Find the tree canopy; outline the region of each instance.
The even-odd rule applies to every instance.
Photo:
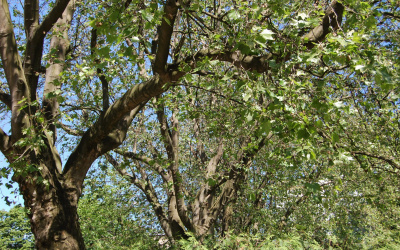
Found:
[[[227,248],[252,247],[295,247],[330,248],[396,247],[399,243],[399,133],[399,39],[400,2],[395,0],[367,1],[293,1],[259,0],[255,1],[139,0],[114,1],[72,0],[43,1],[27,0],[23,3],[3,0],[0,7],[0,49],[1,59],[0,82],[0,111],[4,119],[0,133],[0,149],[10,164],[1,170],[2,177],[12,173],[24,200],[37,249],[74,249],[118,247],[215,247]]]
[[[8,212],[0,210],[0,242],[2,246],[8,249],[33,249],[34,244],[33,240],[33,236],[30,230],[30,225],[28,220],[26,216],[26,211],[20,206],[16,206],[12,208]]]

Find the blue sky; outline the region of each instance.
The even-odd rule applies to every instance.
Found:
[[[14,206],[18,204],[23,204],[23,201],[22,196],[14,194],[11,193],[11,191],[17,190],[18,186],[15,182],[12,189],[9,189],[3,184],[8,182],[8,180],[2,177],[1,181],[2,185],[0,187],[0,210],[4,210],[8,211]],[[2,168],[8,166],[8,163],[5,158],[3,154],[0,153],[0,168]],[[15,203],[9,206],[6,204],[5,199],[6,195],[7,196],[9,197],[9,201],[15,202]],[[13,177],[10,174],[9,178]]]

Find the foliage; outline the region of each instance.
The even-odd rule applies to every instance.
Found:
[[[26,216],[26,212],[24,208],[20,206],[15,206],[9,210],[11,211],[0,211],[0,245],[8,249],[34,249],[33,235],[31,232],[30,225],[27,217]]]
[[[290,249],[324,249],[315,242],[302,239],[297,234],[283,235],[280,237],[273,236],[271,235],[267,236],[244,234],[237,235],[229,233],[227,236],[220,239],[216,241],[211,241],[207,240],[202,243],[198,242],[194,237],[189,238],[189,240],[179,240],[179,247],[182,249],[279,249],[283,250]]]
[[[0,43],[2,62],[0,97],[0,112],[10,119],[10,133],[0,130],[0,149],[11,164],[0,172],[5,176],[12,170],[24,197],[36,237],[36,248],[84,248],[84,239],[88,248],[105,248],[156,247],[155,241],[167,239],[171,247],[270,248],[331,248],[393,247],[399,244],[399,219],[400,135],[399,2],[386,0],[374,1],[283,1],[269,0],[247,1],[150,0],[104,1],[44,1],[40,7],[27,0],[23,11],[16,3],[10,9],[4,0],[1,6]],[[42,223],[53,225],[54,232],[43,232]],[[55,236],[49,241],[48,234],[68,237],[62,243]]]
[[[103,173],[95,175],[94,170],[90,177],[85,183],[85,190],[83,196],[80,201],[79,208],[80,222],[85,242],[88,249],[149,249],[157,247],[158,231],[150,226],[151,216],[148,211],[137,206],[137,202],[131,197],[134,197],[134,191],[119,184],[121,180],[111,173],[107,175]]]

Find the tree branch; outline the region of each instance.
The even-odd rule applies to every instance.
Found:
[[[339,28],[342,21],[343,12],[345,7],[340,3],[335,0],[331,4],[328,8],[324,17],[322,21],[322,24],[316,27],[302,38],[306,42],[305,45],[309,49],[315,46],[315,43],[321,42],[325,39],[326,35],[330,33],[330,27],[335,31]]]
[[[26,36],[28,37],[33,30],[36,29],[39,23],[39,0],[25,0],[24,5],[24,21]]]
[[[56,51],[51,55],[50,66],[46,69],[46,73],[45,84],[43,94],[43,105],[45,112],[45,117],[49,124],[49,128],[53,134],[53,146],[55,142],[57,134],[56,133],[56,127],[54,123],[57,118],[59,114],[59,104],[57,100],[57,96],[59,93],[62,86],[60,81],[59,83],[60,75],[64,68],[64,64],[66,57],[67,51],[70,45],[70,42],[68,38],[68,30],[73,16],[74,10],[73,5],[75,1],[71,1],[65,10],[61,17],[57,22],[54,31],[61,34],[52,36],[50,44],[50,51]]]
[[[105,154],[107,160],[108,160],[121,176],[128,177],[129,182],[130,182],[140,189],[146,196],[147,201],[151,204],[156,215],[165,233],[170,240],[173,240],[173,236],[172,233],[171,228],[160,203],[155,190],[153,186],[149,180],[146,174],[139,180],[135,174],[132,175],[127,173],[125,169],[121,168],[117,161],[109,154]]]
[[[164,14],[161,25],[158,35],[158,47],[153,68],[154,72],[162,75],[165,73],[166,68],[166,64],[168,59],[173,28],[178,9],[177,1],[173,0],[167,0],[167,1],[164,7]]]
[[[400,16],[394,14],[389,12],[383,12],[383,15],[386,16],[393,17],[395,19],[400,20]]]
[[[189,56],[182,60],[176,63],[168,65],[168,72],[173,72],[170,74],[174,75],[174,80],[178,79],[187,73],[178,70],[185,64],[189,65],[192,69],[196,67],[196,62],[201,60],[206,57],[212,60],[217,60],[231,63],[237,67],[245,70],[254,71],[261,73],[268,72],[269,68],[269,61],[274,58],[277,63],[286,61],[290,59],[290,55],[278,55],[270,53],[265,55],[248,55],[238,51],[231,51],[231,49],[210,49],[206,48],[199,51],[194,55]],[[340,24],[341,24],[344,8],[342,4],[334,1],[328,9],[322,21],[322,24],[316,27],[302,38],[303,41],[303,45],[310,49],[314,47],[316,43],[324,40],[327,34],[331,32],[330,27],[334,30],[338,29]]]
[[[11,141],[9,136],[0,128],[0,150],[8,159],[8,153],[9,151],[12,147]]]
[[[209,209],[207,216],[206,223],[203,223],[201,231],[202,229],[204,233],[211,227],[211,222],[216,220],[219,215],[232,199],[236,198],[238,189],[241,181],[245,179],[245,170],[252,161],[253,157],[262,149],[266,142],[266,141],[270,139],[272,135],[272,132],[268,135],[263,137],[259,142],[257,148],[250,148],[246,150],[238,160],[238,162],[241,162],[242,166],[239,170],[237,167],[232,167],[232,168],[229,174],[229,179],[226,180],[221,192],[219,196],[213,202]],[[210,193],[213,189],[208,192]]]
[[[215,174],[217,166],[223,155],[224,149],[223,142],[222,139],[218,146],[216,155],[210,160],[208,165],[207,168],[206,178],[210,178]]]
[[[65,9],[70,2],[74,2],[74,0],[57,0],[53,8],[52,9],[44,19],[35,32],[32,37],[32,41],[36,42],[37,41],[42,41],[46,35],[54,25],[57,21],[58,19],[62,17],[63,14]],[[73,5],[72,3],[71,8]]]
[[[9,11],[9,7],[6,0],[1,0],[0,11],[0,54],[11,97],[11,109],[12,115],[11,119],[12,141],[16,141],[22,137],[22,131],[25,126],[29,126],[30,123],[27,119],[24,112],[20,108],[26,103],[22,100],[30,98],[29,89],[25,77],[15,38],[13,27]]]
[[[105,112],[109,107],[109,84],[104,74],[102,69],[98,68],[97,69],[97,74],[102,84],[102,90],[103,112]],[[95,28],[93,28],[91,32],[91,42],[90,47],[92,56],[93,56],[96,50],[97,44],[97,29]],[[101,60],[95,59],[95,62],[99,62]]]
[[[176,198],[177,204],[178,213],[183,223],[187,229],[192,230],[193,228],[191,221],[188,216],[187,212],[187,208],[185,204],[184,197],[185,199],[183,185],[182,187],[183,180],[179,170],[179,129],[178,125],[179,123],[176,114],[179,111],[175,108],[171,118],[172,122],[171,138],[173,157],[171,164],[170,162],[170,167],[172,175]]]
[[[50,30],[58,20],[60,18],[61,18],[67,6],[70,2],[70,0],[57,0],[54,6],[50,11],[41,24],[37,25],[33,24],[31,28],[26,31],[30,32],[26,35],[27,39],[24,61],[23,63],[25,76],[30,92],[30,97],[31,101],[36,100],[36,93],[38,84],[39,74],[38,74],[41,70],[41,65],[44,39]],[[70,7],[73,8],[74,2],[76,1],[72,0]]]
[[[372,154],[367,152],[361,151],[351,151],[350,153],[352,154],[368,156],[369,157],[378,159],[382,160],[390,165],[395,168],[400,170],[400,165],[396,163],[393,159],[386,157]]]
[[[76,136],[83,136],[84,132],[85,131],[75,130],[64,124],[60,122],[56,123],[68,134]]]
[[[290,205],[286,211],[284,216],[281,219],[280,225],[279,225],[281,228],[285,226],[287,222],[287,221],[292,213],[296,210],[300,203],[301,203],[307,199],[309,197],[306,195],[302,195],[294,204]]]
[[[208,229],[207,223],[211,222],[209,216],[209,210],[213,204],[214,196],[210,191],[211,189],[208,183],[208,179],[213,177],[214,173],[215,175],[216,168],[219,162],[223,155],[223,142],[221,141],[218,146],[217,152],[215,156],[211,158],[207,167],[207,172],[205,178],[205,182],[200,189],[196,196],[193,206],[193,224],[195,228],[198,235],[202,235],[206,232],[206,228]]]
[[[191,88],[199,89],[204,91],[207,92],[212,93],[225,99],[232,101],[241,105],[244,105],[244,103],[240,101],[236,100],[232,98],[230,98],[216,91],[207,89],[199,86],[184,84],[174,84],[174,86],[183,86]]]
[[[164,105],[160,102],[159,98],[155,99],[154,104],[157,110],[156,110],[158,122],[159,120],[161,134],[168,157],[169,161],[169,168],[171,172],[176,199],[176,204],[179,216],[183,224],[190,230],[193,228],[187,214],[187,209],[185,205],[182,184],[182,179],[179,170],[179,154],[178,149],[179,145],[178,120],[174,111],[171,118],[172,122],[172,130],[169,128],[167,120],[164,109]]]
[[[167,182],[171,180],[171,177],[158,163],[154,162],[151,158],[131,152],[123,152],[122,150],[116,149],[118,150],[113,150],[117,153],[127,158],[134,159],[132,160],[137,160],[147,165],[157,171],[157,172],[163,179],[164,183],[169,183]]]
[[[63,172],[68,185],[77,188],[80,194],[86,173],[93,162],[101,155],[119,146],[124,140],[129,127],[134,118],[144,106],[146,102],[142,102],[129,112],[112,124],[113,127],[106,129],[102,129],[101,123],[96,123],[84,133],[79,144],[71,154],[67,161]],[[102,115],[97,122],[101,121]]]
[[[11,111],[11,106],[12,102],[11,97],[10,95],[2,92],[0,92],[0,101],[3,102]]]
[[[165,115],[164,106],[162,103],[159,103],[160,101],[159,97],[156,97],[153,102],[154,105],[156,109],[157,119],[159,123],[160,127],[161,137],[162,135],[162,141],[164,142],[164,146],[166,150],[169,160],[172,161],[174,157],[173,152],[172,135]]]

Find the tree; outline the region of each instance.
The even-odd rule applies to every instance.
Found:
[[[0,225],[0,242],[2,246],[8,249],[33,249],[34,247],[33,235],[30,230],[30,224],[26,215],[26,211],[20,206],[15,206],[8,212],[4,211],[0,211],[0,216],[1,220]]]
[[[140,202],[136,201],[135,196],[136,191],[128,188],[124,185],[120,185],[121,179],[107,169],[103,173],[94,170],[89,172],[89,178],[85,181],[83,194],[80,199],[78,211],[82,231],[86,246],[91,249],[144,249],[157,248],[158,244],[158,240],[160,232],[151,223],[153,219],[149,215],[147,206],[141,206]]]
[[[360,144],[355,144],[349,153],[348,143],[338,137],[347,131],[337,120],[343,113],[343,106],[350,108],[350,104],[339,102],[345,88],[335,86],[347,76],[366,77],[370,74],[375,76],[373,86],[390,94],[397,93],[397,87],[388,82],[399,79],[396,70],[398,63],[394,56],[398,47],[395,36],[384,36],[389,20],[397,20],[396,3],[385,6],[387,0],[364,3],[333,1],[325,7],[314,2],[280,1],[235,2],[197,1],[143,1],[109,2],[62,0],[53,2],[25,1],[23,16],[19,12],[19,7],[13,9],[16,20],[12,21],[7,1],[2,0],[0,11],[0,44],[4,84],[0,94],[4,113],[10,114],[11,135],[1,130],[0,149],[10,163],[27,207],[37,248],[85,249],[78,221],[77,206],[85,177],[89,169],[98,158],[122,145],[132,125],[148,114],[143,109],[153,97],[161,134],[159,141],[165,145],[165,155],[168,161],[166,184],[170,184],[169,198],[176,201],[176,213],[169,219],[183,238],[185,229],[201,234],[198,228],[208,231],[212,224],[193,227],[185,205],[178,151],[178,125],[173,105],[164,110],[163,94],[168,92],[182,95],[177,85],[187,82],[193,87],[200,76],[208,77],[204,89],[210,89],[215,84],[233,84],[233,90],[243,91],[242,102],[260,104],[241,112],[249,123],[250,131],[236,147],[241,151],[227,178],[222,178],[226,193],[237,193],[254,156],[270,140],[269,129],[285,144],[275,152],[288,152],[296,145],[301,145],[310,138],[313,146],[309,153],[313,158],[319,143],[326,145],[324,154],[333,148],[335,157],[353,155],[362,163],[362,156],[383,160],[396,169],[396,159],[359,150]],[[209,155],[209,175],[214,174],[223,146],[213,142],[214,156]],[[219,210],[204,221],[215,221],[229,203],[236,199],[236,195],[222,195]],[[203,183],[199,197],[213,191],[213,178]],[[377,48],[389,58],[390,65],[385,65],[372,51]],[[341,26],[344,8],[349,9],[344,32]],[[165,112],[171,112],[172,123],[168,129]],[[18,45],[15,36],[26,43]],[[225,71],[232,80],[222,77]],[[269,83],[268,88],[263,88],[261,83]],[[65,144],[60,155],[60,142]],[[358,55],[357,46],[361,47],[362,54]],[[270,118],[277,118],[272,127]],[[329,120],[321,114],[330,113]],[[256,127],[261,125],[263,130],[257,132]],[[374,46],[369,47],[369,41],[375,41]],[[141,177],[146,179],[146,172],[142,172]],[[365,94],[366,86],[359,91]],[[243,84],[250,81],[255,86]],[[290,142],[295,136],[299,141]],[[371,39],[362,35],[371,34]],[[220,75],[221,81],[214,81]]]

